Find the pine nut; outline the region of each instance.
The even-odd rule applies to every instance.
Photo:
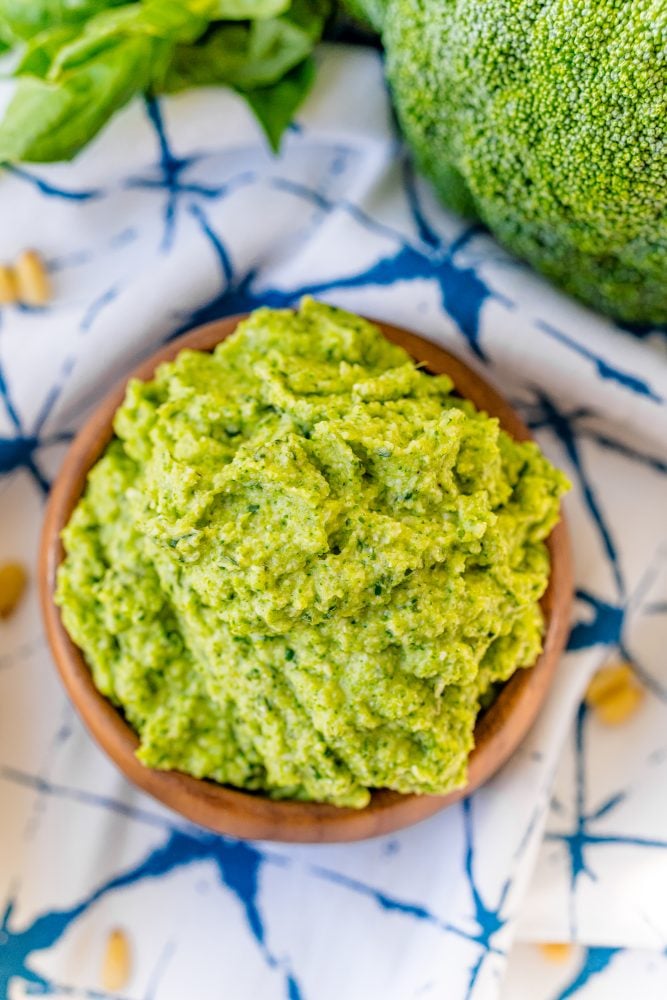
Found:
[[[18,297],[23,304],[34,306],[42,306],[48,303],[52,296],[51,282],[47,273],[41,256],[34,250],[26,250],[21,253],[17,259],[15,266],[15,271],[18,289]]]
[[[643,700],[643,691],[637,687],[629,686],[619,690],[596,707],[595,711],[600,721],[609,726],[619,725],[635,714]]]
[[[114,992],[123,989],[128,983],[131,973],[131,958],[129,942],[127,936],[123,930],[116,928],[110,932],[107,942],[102,966],[101,983],[104,990]]]
[[[17,285],[15,273],[13,268],[8,266],[0,265],[0,305],[8,305],[17,302]]]
[[[9,562],[0,566],[0,618],[7,618],[14,612],[22,597],[27,584],[27,574],[23,566],[18,563]]]
[[[620,663],[601,668],[593,677],[586,692],[585,701],[593,710],[599,720],[606,725],[618,725],[630,718],[639,708],[644,698],[644,691],[629,663]]]
[[[572,944],[563,942],[564,943],[541,943],[539,946],[545,958],[551,962],[558,963],[565,963],[570,957],[573,950]]]

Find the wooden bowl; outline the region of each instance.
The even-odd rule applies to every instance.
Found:
[[[430,816],[472,792],[499,770],[525,737],[546,696],[567,637],[573,585],[568,532],[562,520],[547,541],[551,559],[551,576],[542,604],[546,619],[544,650],[532,669],[518,670],[503,688],[490,708],[479,717],[475,730],[475,746],[469,758],[469,779],[466,787],[444,796],[407,795],[387,790],[375,791],[368,806],[360,810],[323,804],[271,799],[176,772],[150,769],[135,759],[138,738],[117,709],[97,691],[81,651],[70,640],[53,599],[57,569],[65,554],[59,537],[85,487],[87,473],[112,438],[112,419],[124,396],[127,379],[113,389],[82,428],[68,452],[47,504],[40,551],[40,595],[48,640],[65,687],[89,731],[124,774],[139,787],[190,820],[212,830],[237,837],[292,842],[337,842],[358,840],[392,832]],[[531,436],[517,414],[481,377],[448,352],[413,333],[382,323],[377,323],[389,340],[401,345],[432,373],[446,373],[453,379],[457,392],[499,420],[503,428],[518,441]],[[142,363],[129,377],[150,380],[158,364],[173,359],[183,348],[209,350],[233,332],[242,317],[231,317],[199,328],[175,340]]]

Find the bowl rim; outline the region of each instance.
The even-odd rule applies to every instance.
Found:
[[[81,650],[69,638],[54,600],[56,573],[64,554],[60,535],[84,489],[88,472],[113,437],[112,421],[130,379],[149,380],[156,367],[187,348],[209,351],[231,334],[248,314],[240,314],[202,325],[174,339],[149,356],[114,386],[85,422],[69,448],[48,498],[40,543],[39,566],[40,599],[48,643],[67,693],[93,738],[131,782],[189,820],[201,826],[236,838],[310,843],[354,841],[389,833],[423,820],[474,791],[500,769],[524,739],[535,720],[551,684],[568,635],[573,589],[572,562],[568,531],[563,515],[546,542],[552,562],[548,586],[542,601],[546,622],[542,652],[532,668],[518,670],[504,685],[491,707],[479,716],[475,729],[475,746],[469,756],[467,785],[443,796],[398,793],[384,789],[373,791],[370,803],[361,810],[320,803],[278,800],[174,771],[161,771],[147,767],[134,757],[139,738],[112,703],[97,690]],[[456,392],[499,419],[500,425],[516,440],[533,440],[529,430],[511,406],[481,375],[442,347],[408,330],[373,319],[387,339],[402,346],[431,373],[446,373],[452,378]]]

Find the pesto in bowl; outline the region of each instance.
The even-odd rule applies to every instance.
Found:
[[[373,788],[443,794],[464,784],[477,713],[494,685],[537,660],[544,625],[539,605],[550,572],[544,540],[557,520],[566,481],[531,442],[515,442],[490,418],[453,394],[450,378],[422,373],[402,349],[389,343],[374,324],[307,299],[298,312],[259,309],[210,354],[185,350],[147,383],[132,381],[115,420],[116,437],[89,474],[87,488],[63,534],[66,557],[58,572],[57,599],[66,629],[85,655],[98,689],[119,707],[140,738],[139,758],[153,768],[174,769],[273,796],[364,807]]]

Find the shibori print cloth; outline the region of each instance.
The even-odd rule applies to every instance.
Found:
[[[0,259],[10,260],[25,246],[38,246],[47,260],[56,294],[48,309],[4,308],[0,311],[0,561],[20,561],[33,573],[28,593],[12,618],[0,623],[0,996],[122,997],[128,1000],[364,1000],[629,997],[627,982],[641,983],[642,998],[667,996],[667,704],[667,363],[660,331],[624,331],[563,296],[503,252],[483,230],[446,214],[412,173],[394,133],[379,60],[374,53],[340,48],[323,51],[317,86],[277,158],[272,158],[245,107],[226,91],[197,92],[158,103],[133,103],[73,165],[7,169],[0,179]],[[570,648],[540,722],[509,766],[473,799],[399,835],[352,846],[302,847],[234,842],[193,828],[129,786],[90,741],[62,692],[42,636],[36,598],[35,559],[44,499],[72,432],[113,381],[170,336],[200,322],[258,306],[291,304],[304,293],[416,329],[478,365],[510,398],[575,486],[566,504],[574,539],[578,591]],[[606,660],[631,662],[645,693],[640,710],[623,725],[605,729],[591,710],[578,707],[590,674]],[[112,927],[121,927],[131,946],[131,976],[120,993],[104,993],[99,966]],[[562,965],[549,964],[534,941],[579,941]]]

